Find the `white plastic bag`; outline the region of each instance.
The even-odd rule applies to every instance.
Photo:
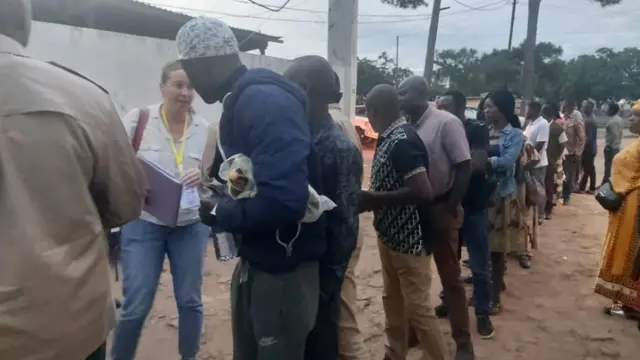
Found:
[[[257,187],[253,175],[253,168],[251,160],[246,156],[242,154],[237,154],[227,159],[221,164],[219,172],[220,178],[227,181],[227,193],[234,199],[249,198],[254,197],[257,193]],[[318,220],[322,213],[334,209],[337,205],[327,197],[319,194],[310,186],[308,186],[309,193],[309,197],[305,214],[301,222],[304,223],[312,223]]]
[[[254,197],[257,192],[257,189],[253,175],[253,168],[251,160],[246,156],[242,154],[237,154],[225,160],[220,166],[219,173],[220,178],[227,181],[227,191],[230,197],[234,199],[249,198]]]
[[[309,192],[309,199],[307,204],[307,208],[304,216],[301,222],[306,223],[312,223],[318,220],[321,215],[326,211],[329,211],[333,209],[338,206],[334,202],[327,197],[319,194],[310,186],[308,186]]]

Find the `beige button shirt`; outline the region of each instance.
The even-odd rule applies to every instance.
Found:
[[[22,45],[0,34],[0,244],[0,360],[83,360],[104,342],[116,322],[110,283],[110,270],[107,258],[107,242],[104,229],[119,226],[136,218],[140,213],[145,191],[144,177],[116,110],[108,94],[89,81],[52,65],[26,57]]]

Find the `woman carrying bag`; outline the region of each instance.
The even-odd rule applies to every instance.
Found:
[[[632,319],[640,320],[640,273],[639,242],[640,192],[640,137],[623,150],[613,159],[611,180],[598,190],[596,198],[601,205],[610,212],[608,225],[596,284],[595,292],[612,300],[613,304],[604,309],[607,314],[619,314]],[[632,109],[632,116],[630,120],[630,132],[634,134],[640,134],[640,100]]]

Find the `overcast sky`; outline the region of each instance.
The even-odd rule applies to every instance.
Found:
[[[222,19],[230,25],[282,37],[285,44],[270,44],[266,55],[289,58],[310,54],[326,55],[327,23],[328,0],[292,0],[286,9],[276,13],[263,9],[244,0],[143,0],[149,3],[168,6],[171,10],[193,14],[197,12]],[[566,59],[584,53],[591,53],[599,47],[621,48],[631,46],[640,46],[640,0],[623,0],[623,4],[604,9],[590,0],[543,0],[539,20],[538,41],[549,41],[564,47]],[[358,53],[360,57],[375,57],[385,50],[395,56],[396,36],[400,36],[400,66],[412,68],[419,71],[423,66],[431,7],[414,10],[400,10],[384,4],[379,0],[359,0]],[[511,10],[511,0],[460,0],[467,8],[453,0],[442,0],[442,6],[451,6],[441,16],[436,50],[453,48],[470,47],[483,51],[507,47]],[[518,0],[514,33],[514,45],[521,43],[526,35],[527,0]],[[264,4],[282,5],[286,0],[256,0]],[[473,11],[470,7],[483,9]]]

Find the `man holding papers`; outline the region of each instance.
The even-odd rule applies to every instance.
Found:
[[[216,19],[202,17],[189,21],[179,32],[176,40],[182,64],[197,92],[208,103],[222,102],[223,113],[220,123],[219,139],[223,154],[216,154],[212,171],[216,175],[222,158],[242,153],[251,159],[258,194],[251,198],[236,200],[224,197],[217,199],[216,208],[204,202],[200,214],[203,222],[239,236],[237,244],[240,258],[232,278],[231,293],[235,360],[304,360],[306,338],[314,325],[318,306],[319,288],[318,260],[323,257],[326,245],[324,216],[314,223],[299,224],[305,213],[309,196],[309,184],[322,195],[320,166],[313,149],[307,115],[307,99],[303,91],[280,75],[265,69],[247,69],[240,60],[237,40],[228,26]]]

